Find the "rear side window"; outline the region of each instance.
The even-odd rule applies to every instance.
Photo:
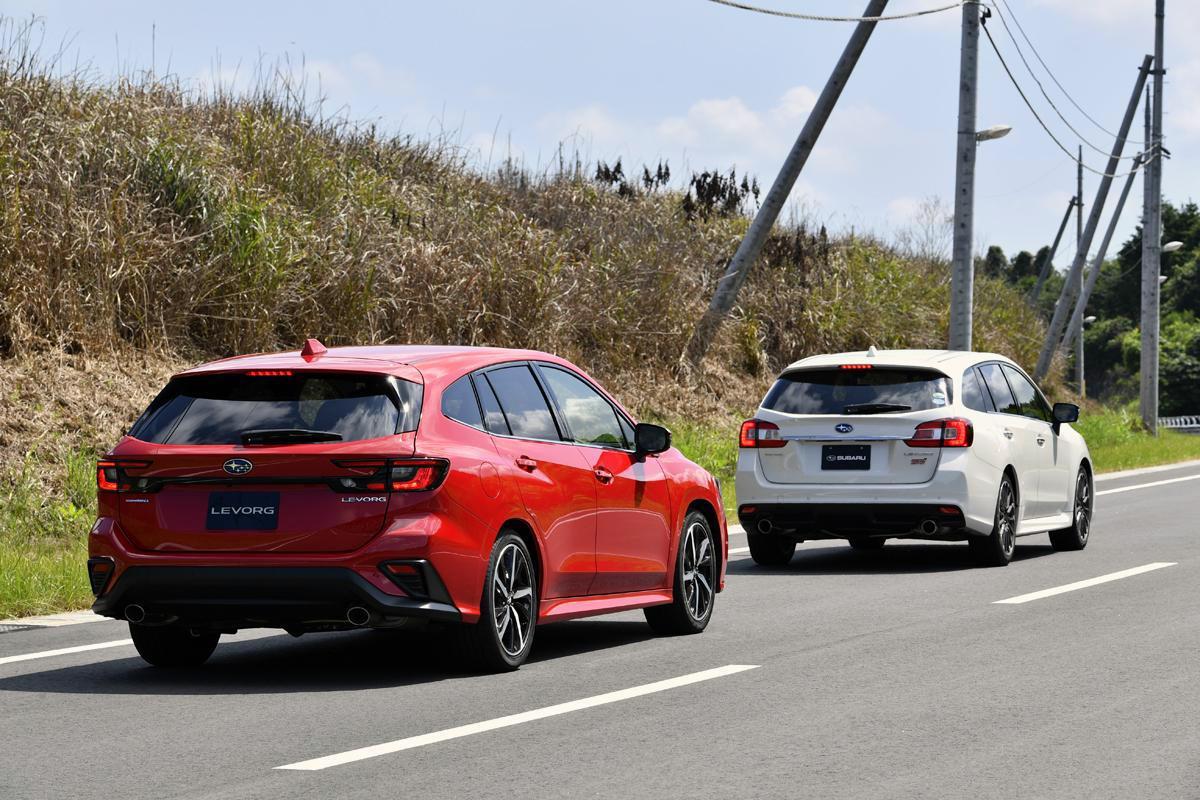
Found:
[[[528,366],[521,365],[490,370],[485,375],[493,388],[513,436],[523,438],[558,441],[560,437],[547,401]]]
[[[1022,415],[1020,406],[1014,397],[1004,376],[998,364],[985,364],[979,368],[998,412],[1017,415]]]
[[[511,431],[491,385],[485,375],[479,374],[474,377],[474,382],[482,410],[486,429],[493,433],[504,435],[511,435]]]
[[[299,373],[294,375],[253,377],[243,374],[228,374],[189,376],[172,380],[130,431],[130,435],[147,442],[163,444],[236,444],[245,431],[288,429],[337,433],[343,441],[370,439],[416,429],[420,414],[422,386],[410,382],[381,375],[341,373]]]
[[[1047,422],[1051,422],[1051,411],[1034,386],[1020,371],[1004,365],[1003,370],[1015,395],[1016,400],[1020,406],[1022,415]]]
[[[543,366],[540,371],[575,442],[621,448],[631,447],[631,442],[626,441],[617,415],[611,404],[583,380],[561,369]]]
[[[762,404],[764,408],[790,414],[866,414],[928,410],[946,406],[950,401],[950,382],[944,375],[930,370],[885,367],[860,369],[843,369],[837,368],[801,370],[781,376],[768,392]]]
[[[974,368],[970,368],[965,372],[962,385],[962,399],[965,406],[973,410],[984,412],[992,411],[990,404]]]
[[[464,376],[452,384],[443,392],[442,401],[442,410],[444,415],[450,418],[474,427],[483,428],[483,420],[473,387],[469,376]]]

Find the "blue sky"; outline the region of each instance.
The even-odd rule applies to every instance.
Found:
[[[623,157],[626,164],[668,160],[676,177],[691,169],[738,167],[769,184],[852,29],[851,25],[795,21],[747,13],[700,0],[513,0],[509,2],[225,2],[70,2],[9,0],[3,13],[43,18],[46,48],[67,44],[67,62],[86,62],[101,78],[150,67],[175,73],[195,85],[248,84],[260,63],[302,74],[325,96],[328,108],[405,133],[448,136],[485,164],[512,154],[532,167],[551,163],[560,142],[590,159]],[[911,225],[924,198],[952,200],[959,47],[958,10],[916,20],[881,23],[793,195],[794,206],[836,230],[856,229],[893,238]],[[1007,81],[984,39],[981,50],[980,127],[1003,122],[1015,126],[1009,138],[980,146],[976,248],[1034,249],[1050,239],[1074,186],[1074,167],[1038,127]],[[1079,104],[1111,131],[1116,129],[1143,53],[1152,51],[1153,0],[1007,0],[1040,52]],[[1174,157],[1166,166],[1163,185],[1169,200],[1194,198],[1200,170],[1200,52],[1200,3],[1168,0],[1166,135]],[[1073,150],[1077,141],[1044,102],[995,17],[993,33],[1044,117]],[[828,14],[858,14],[866,0],[761,0],[761,6]],[[1112,140],[1081,116],[1043,76],[1048,90],[1075,127],[1102,149]],[[892,0],[889,14],[947,4],[945,0]],[[1123,236],[1136,225],[1140,208],[1140,184],[1121,222]],[[1106,159],[1085,147],[1085,161],[1100,169]],[[1098,178],[1087,175],[1084,194],[1089,204]],[[1058,262],[1063,267],[1074,247],[1065,245]]]

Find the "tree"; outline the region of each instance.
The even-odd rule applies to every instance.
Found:
[[[989,276],[998,278],[1007,276],[1008,268],[1008,261],[1002,248],[996,245],[989,246],[989,248],[982,262],[982,269],[983,273]]]
[[[1012,282],[1017,282],[1025,277],[1034,276],[1035,278],[1038,273],[1038,268],[1036,264],[1034,255],[1023,249],[1011,259],[1009,270]]]

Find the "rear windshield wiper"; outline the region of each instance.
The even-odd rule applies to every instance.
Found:
[[[342,434],[332,431],[325,431],[302,429],[255,429],[240,432],[241,443],[246,445],[257,444],[278,444],[316,442],[339,441],[343,439]]]
[[[885,403],[864,403],[845,406],[843,413],[850,415],[909,411],[912,407],[908,405]]]

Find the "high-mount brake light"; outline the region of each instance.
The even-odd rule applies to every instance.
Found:
[[[130,481],[125,473],[126,469],[143,469],[150,465],[150,461],[132,460],[115,460],[107,459],[97,461],[97,488],[101,491],[107,491],[120,492],[134,490],[137,481]]]
[[[905,440],[905,444],[911,447],[936,448],[965,448],[973,445],[973,427],[971,421],[961,418],[945,418],[921,423],[917,425],[912,438]]]
[[[778,426],[771,422],[755,419],[750,419],[742,423],[739,435],[739,447],[744,448],[780,448],[786,446],[786,441],[782,439],[782,435]]]
[[[841,364],[838,369],[845,370],[869,370],[873,368],[873,365],[869,364]]]
[[[334,460],[334,466],[353,471],[358,474],[353,477],[348,476],[334,479],[333,486],[336,490],[346,492],[362,491],[375,492],[409,492],[428,491],[438,487],[448,472],[449,463],[445,459],[418,458],[386,459]]]
[[[293,375],[293,370],[277,369],[261,369],[257,370],[251,370],[245,373],[248,377],[289,377]]]

